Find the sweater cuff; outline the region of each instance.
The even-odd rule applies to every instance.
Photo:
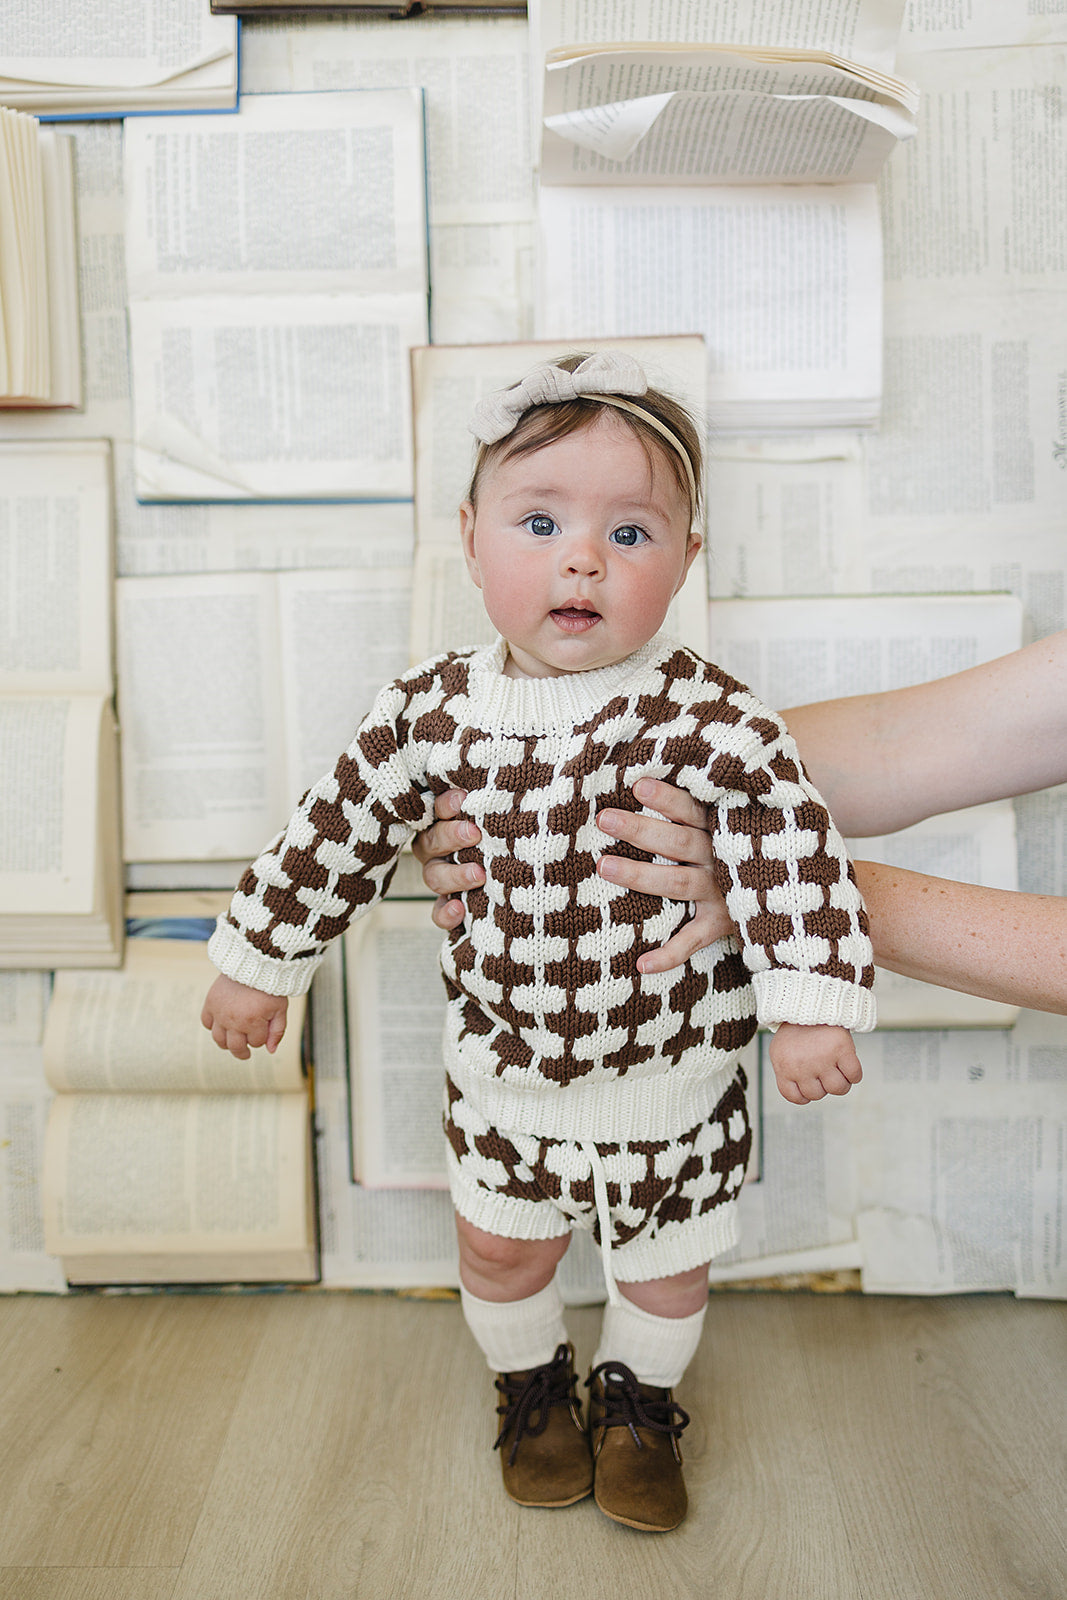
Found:
[[[270,958],[257,950],[221,915],[207,946],[208,956],[221,973],[234,981],[274,996],[291,997],[306,994],[322,958],[321,954],[291,959]]]
[[[870,1032],[876,1025],[876,1004],[871,990],[835,977],[787,969],[777,969],[752,975],[752,981],[756,996],[758,1021],[766,1027],[786,1022],[809,1026],[825,1025],[840,1026],[854,1032]]]

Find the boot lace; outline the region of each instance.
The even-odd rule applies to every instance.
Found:
[[[572,1369],[570,1348],[565,1344],[559,1344],[552,1361],[532,1369],[523,1377],[503,1374],[494,1381],[505,1402],[496,1408],[504,1420],[493,1448],[500,1448],[514,1425],[515,1433],[508,1459],[509,1466],[514,1465],[522,1437],[539,1435],[547,1429],[552,1406],[569,1406],[576,1404],[575,1386],[577,1381]]]
[[[644,1445],[637,1431],[639,1427],[677,1440],[691,1420],[689,1414],[672,1399],[651,1398],[641,1392],[641,1387],[632,1370],[620,1362],[608,1361],[595,1368],[586,1381],[586,1387],[591,1386],[597,1377],[601,1377],[603,1396],[601,1413],[596,1419],[596,1425],[606,1427],[623,1426],[627,1427],[637,1447],[643,1449]]]

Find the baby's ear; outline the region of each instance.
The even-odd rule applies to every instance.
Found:
[[[481,590],[482,584],[474,547],[475,509],[470,501],[464,501],[460,507],[460,537],[467,568],[473,582]]]
[[[693,562],[703,545],[703,540],[699,534],[692,532],[685,556],[682,572],[675,590],[675,594],[680,590],[684,583]]]

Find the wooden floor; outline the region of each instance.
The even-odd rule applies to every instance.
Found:
[[[94,1296],[0,1299],[0,1597],[4,1600],[430,1600],[639,1600],[695,1596],[727,1600],[1063,1600],[1067,1593],[1067,1306],[997,1297],[919,1300],[795,1295],[715,1295],[702,1348],[678,1396],[695,1415],[685,1439],[691,1516],[674,1535],[641,1535],[608,1522],[590,1500],[562,1511],[521,1510],[505,1499],[489,1442],[493,1425],[491,1380],[462,1326],[456,1304],[320,1293],[252,1296]],[[591,1358],[600,1314],[588,1309],[569,1316],[581,1362]]]

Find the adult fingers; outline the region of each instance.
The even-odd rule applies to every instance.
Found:
[[[676,901],[690,902],[723,901],[710,867],[672,865],[662,862],[637,861],[630,858],[608,854],[601,857],[597,865],[599,875],[630,890]]]
[[[601,830],[612,837],[631,844],[651,855],[657,855],[673,861],[702,867],[710,865],[712,856],[710,836],[702,825],[683,825],[642,814],[610,808],[598,813],[596,821]]]
[[[641,956],[637,963],[639,971],[649,973],[668,971],[684,963],[694,954],[732,931],[733,927],[723,904],[721,912],[713,906],[697,904],[694,915],[657,950],[648,952]]]
[[[431,912],[432,920],[437,927],[444,931],[450,931],[461,924],[465,915],[465,908],[462,901],[442,895],[435,902]]]
[[[412,840],[412,849],[417,859],[424,864],[436,858],[450,856],[463,848],[478,842],[481,836],[480,831],[475,824],[468,819],[438,820]]]
[[[637,781],[633,787],[636,798],[643,804],[674,822],[707,832],[707,807],[686,792],[661,780],[644,778]]]

